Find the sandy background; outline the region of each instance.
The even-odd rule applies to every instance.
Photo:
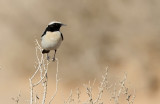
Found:
[[[60,28],[64,36],[64,41],[57,53],[57,58],[59,59],[60,63],[59,67],[62,80],[60,83],[60,87],[63,91],[65,97],[69,96],[70,89],[74,89],[78,86],[84,86],[81,84],[88,82],[89,80],[100,79],[102,74],[108,65],[110,72],[113,72],[115,76],[119,76],[119,74],[126,72],[128,76],[128,81],[134,85],[131,89],[135,86],[138,89],[135,104],[159,104],[160,90],[160,16],[160,0],[85,0],[13,0],[1,0],[0,3],[0,57],[0,102],[4,104],[13,104],[14,102],[11,98],[18,95],[20,89],[22,93],[21,104],[28,104],[29,94],[29,83],[28,78],[32,75],[35,70],[34,67],[34,63],[36,59],[35,52],[35,38],[40,41],[40,37],[48,23],[54,20],[60,21],[68,26]],[[49,65],[49,80],[51,91],[54,91],[55,71],[55,62]],[[55,99],[64,99],[61,95]],[[63,103],[63,101],[59,102],[61,100],[56,100],[57,103]]]

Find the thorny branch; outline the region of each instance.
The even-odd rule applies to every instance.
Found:
[[[42,84],[43,88],[43,97],[41,102],[43,103],[41,104],[45,104],[46,102],[47,88],[48,78],[47,74],[48,70],[48,67],[50,62],[43,57],[45,56],[41,53],[42,51],[42,49],[37,40],[35,40],[36,45],[35,50],[36,48],[36,55],[37,61],[34,63],[36,63],[35,68],[36,70],[29,80],[30,84],[30,104],[33,104],[33,102],[37,103],[37,100],[38,102],[40,98],[39,98],[37,94],[34,94],[34,88],[39,85]],[[58,80],[59,82],[58,77],[58,59],[56,59],[57,65],[56,81],[56,91],[54,95],[49,103],[50,104],[50,103],[54,98],[57,92],[58,86]],[[40,77],[39,81],[38,81],[34,83],[33,82],[34,79],[36,79],[36,77],[38,74],[39,73],[40,73],[39,77]],[[35,95],[35,101],[34,101],[33,97],[34,98]]]
[[[102,76],[103,80],[102,78],[102,82],[100,82],[99,92],[97,97],[95,101],[94,100],[94,104],[98,103],[100,100],[101,100],[104,89],[104,88],[108,88],[107,84],[108,85],[107,75],[108,77],[108,68],[106,68],[106,72],[104,76]]]
[[[115,104],[119,104],[119,99],[121,94],[126,96],[126,100],[128,104],[133,104],[135,97],[135,89],[134,92],[133,96],[130,92],[129,94],[129,90],[126,86],[127,74],[125,73],[123,80],[119,82],[119,88],[120,89],[116,88],[118,86],[116,82],[114,86],[114,91],[113,91],[111,99],[112,98],[113,99]]]
[[[21,92],[20,90],[18,96],[14,98],[13,96],[12,99],[12,100],[16,102],[16,104],[18,104],[21,96]]]
[[[78,104],[82,101],[80,101],[80,95],[81,93],[78,87],[77,90],[77,104]]]
[[[127,74],[125,74],[124,79],[118,83],[113,84],[109,84],[108,77],[108,68],[106,68],[106,72],[105,73],[102,77],[102,82],[101,80],[98,90],[99,88],[99,91],[96,97],[94,96],[96,95],[92,94],[93,90],[93,85],[92,87],[89,80],[89,85],[85,85],[84,87],[86,88],[86,94],[88,95],[89,99],[85,102],[82,103],[85,104],[103,104],[102,97],[104,95],[104,91],[108,91],[110,92],[112,96],[111,99],[113,99],[115,104],[119,104],[119,99],[121,95],[125,95],[126,96],[126,100],[128,104],[133,104],[135,97],[135,89],[133,94],[129,93],[129,89],[126,86]],[[29,80],[30,82],[30,104],[34,104],[32,103],[35,102],[35,104],[39,103],[40,97],[35,93],[34,92],[34,88],[39,85],[42,84],[43,88],[43,91],[42,104],[44,104],[46,103],[47,87],[48,78],[47,74],[48,70],[49,61],[45,59],[42,53],[41,54],[42,49],[39,44],[37,40],[36,41],[36,55],[37,61],[35,67],[36,71],[35,72],[31,77]],[[57,65],[56,72],[56,87],[55,91],[53,95],[49,101],[48,103],[51,104],[53,100],[57,94],[58,90],[58,84],[60,79],[58,77],[59,70],[58,69],[58,65],[59,63],[57,58],[56,60]],[[71,92],[68,98],[64,103],[66,104],[75,103],[72,93],[72,89]],[[81,93],[78,87],[77,94],[77,103],[83,102],[80,99],[80,95]],[[33,79],[38,75],[39,72],[41,74],[39,75],[40,79],[37,82],[33,83]],[[17,104],[18,104],[19,100],[20,99],[14,101],[17,101]],[[41,52],[40,53],[40,54],[37,53]],[[110,90],[113,89],[113,91]],[[94,82],[95,84],[95,81]],[[34,98],[36,99],[33,99]]]
[[[72,89],[70,93],[70,94],[66,101],[65,100],[64,104],[69,104],[75,100],[72,98]]]
[[[85,102],[82,103],[85,104],[103,104],[104,102],[102,100],[102,96],[104,95],[104,91],[108,92],[113,96],[110,98],[114,100],[114,104],[119,104],[119,98],[124,95],[126,96],[126,100],[128,104],[133,104],[135,97],[135,89],[133,94],[129,93],[129,89],[126,86],[127,74],[125,74],[123,80],[118,83],[113,84],[109,83],[108,78],[108,68],[106,68],[106,72],[105,73],[102,77],[102,81],[100,82],[99,91],[96,98],[94,99],[92,92],[93,92],[92,90],[93,86],[90,85],[90,81],[89,84],[84,86],[86,90],[86,92],[89,98],[90,99]]]
[[[58,84],[60,79],[58,77],[58,68],[59,70],[58,66],[59,62],[57,58],[56,57],[57,66],[56,79],[56,89],[50,101],[49,100],[49,104],[51,104],[51,103],[55,97],[57,93],[58,89]]]

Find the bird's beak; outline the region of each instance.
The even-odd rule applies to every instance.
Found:
[[[68,26],[65,24],[61,24],[61,26]]]

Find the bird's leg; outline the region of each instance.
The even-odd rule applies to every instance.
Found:
[[[56,53],[57,50],[55,50],[54,56],[52,60],[53,61],[55,61],[55,57]]]
[[[50,58],[48,52],[47,55],[47,60],[51,59]]]

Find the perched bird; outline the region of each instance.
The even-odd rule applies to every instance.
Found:
[[[47,60],[49,60],[49,56],[48,53],[52,50],[54,50],[55,51],[54,56],[52,60],[54,61],[55,59],[56,52],[61,43],[64,39],[62,33],[60,31],[61,26],[65,26],[65,24],[60,23],[62,22],[52,21],[54,22],[50,22],[44,32],[41,37],[41,44],[43,49],[42,52],[44,55],[46,52],[47,56]]]

